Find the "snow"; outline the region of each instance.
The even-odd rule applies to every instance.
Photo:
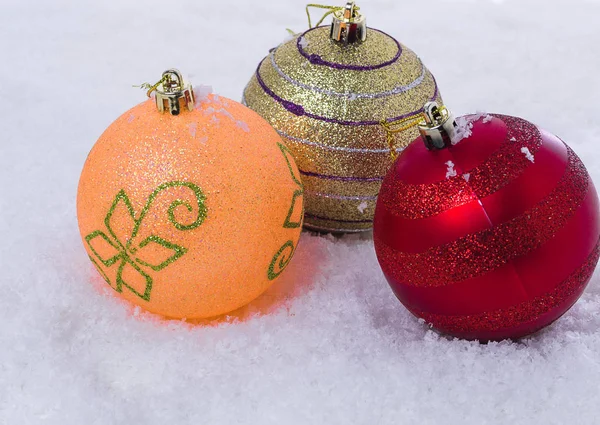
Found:
[[[281,44],[287,43],[288,42],[296,38],[297,35],[290,29],[286,29],[285,36],[283,41]]]
[[[164,323],[138,310],[137,315],[102,285],[84,251],[76,224],[75,195],[81,167],[94,141],[115,118],[145,98],[145,92],[130,87],[140,81],[155,81],[165,69],[175,66],[194,84],[212,84],[216,93],[237,100],[260,60],[281,41],[283,28],[306,29],[303,1],[267,1],[245,10],[238,1],[175,1],[170,14],[163,1],[46,1],[2,1],[0,17],[0,115],[1,119],[0,192],[0,424],[16,425],[313,424],[529,424],[600,424],[600,283],[597,273],[581,300],[557,323],[524,341],[482,345],[439,336],[410,315],[393,296],[378,266],[370,235],[335,237],[305,233],[289,269],[268,293],[239,314],[240,320],[200,326],[176,321]],[[595,0],[512,1],[438,0],[428,1],[427,26],[437,30],[423,31],[423,3],[376,0],[359,4],[370,25],[394,35],[416,52],[434,73],[448,107],[457,116],[480,109],[523,117],[560,136],[581,156],[596,182],[600,182],[599,122],[582,100],[600,92],[600,56],[594,53],[600,40],[600,3]]]
[[[522,147],[521,150],[521,152],[525,155],[526,159],[533,163],[534,163],[534,156],[527,147]]]
[[[241,120],[236,120],[235,122],[237,127],[238,127],[244,131],[247,132],[251,132],[247,123]]]
[[[194,86],[193,91],[194,95],[195,107],[200,108],[203,103],[207,102],[209,95],[213,93],[212,86],[204,85],[197,85],[199,86]],[[186,78],[186,76],[183,77]]]
[[[454,165],[453,161],[448,161],[444,164],[447,165],[446,179],[448,179],[456,176],[457,174],[456,170],[454,169],[455,163]]]
[[[304,37],[300,37],[299,43],[302,48],[305,49],[306,49],[309,43],[307,39]]]
[[[368,207],[368,203],[365,201],[364,201],[360,203],[357,208],[360,213],[362,214],[367,208]]]
[[[472,134],[473,123],[474,121],[471,117],[467,116],[460,116],[456,118],[456,123],[455,132],[451,138],[451,144],[454,145],[458,144],[461,141],[471,136]]]
[[[466,115],[462,116],[458,116],[455,121],[456,123],[455,132],[451,138],[451,144],[455,145],[464,139],[468,138],[472,135],[473,123],[477,122],[478,120],[482,119],[482,123],[487,123],[492,122],[493,116],[487,113],[483,112],[477,112],[474,114]]]
[[[188,124],[189,132],[193,139],[194,138],[196,137],[197,129],[197,124],[195,123],[190,123],[192,124]]]
[[[220,123],[219,115],[223,116],[234,122],[236,126],[246,132],[250,132],[250,129],[247,123],[242,120],[237,120],[225,107],[229,105],[225,100],[220,98],[218,95],[214,95],[211,101],[205,100],[203,102],[206,106],[202,111],[203,115],[210,116],[211,121],[216,124]]]

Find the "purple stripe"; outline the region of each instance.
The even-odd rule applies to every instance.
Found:
[[[380,125],[380,121],[347,121],[330,118],[325,117],[306,112],[302,106],[282,98],[275,94],[264,82],[259,71],[263,63],[267,58],[265,57],[259,64],[256,71],[256,77],[259,84],[265,92],[283,106],[288,111],[298,116],[305,116],[313,119],[341,125],[353,126],[374,125]],[[417,115],[424,111],[424,107],[417,110],[395,117],[386,119],[391,123],[395,121]],[[431,101],[435,100],[438,95],[438,87],[434,77],[432,76],[435,88]]]
[[[378,69],[395,63],[400,57],[402,53],[402,48],[399,42],[395,39],[382,31],[370,28],[368,29],[370,30],[379,32],[391,38],[396,44],[398,49],[396,55],[391,60],[375,65],[365,65],[367,66],[342,64],[323,60],[319,54],[309,54],[305,52],[301,44],[301,41],[308,32],[325,27],[323,26],[310,29],[303,33],[297,40],[297,48],[300,54],[306,58],[312,65],[321,65],[340,70],[366,71]]]
[[[383,181],[384,177],[368,177],[364,178],[360,177],[345,177],[341,176],[325,175],[312,172],[308,172],[299,170],[302,175],[324,179],[334,180],[341,181],[353,181],[372,182]]]
[[[307,218],[311,218],[321,220],[344,223],[371,223],[374,221],[372,220],[346,220],[334,219],[315,215],[307,213],[305,213],[305,217]]]

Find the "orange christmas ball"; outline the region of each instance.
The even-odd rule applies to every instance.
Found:
[[[123,298],[151,312],[174,318],[207,318],[230,312],[252,301],[273,283],[289,263],[297,246],[303,219],[303,188],[298,170],[290,153],[277,134],[260,116],[237,102],[214,95],[208,95],[191,110],[194,104],[193,94],[175,70],[164,73],[155,100],[149,100],[129,110],[108,127],[90,152],[83,169],[78,188],[77,209],[80,232],[91,261],[108,284]]]

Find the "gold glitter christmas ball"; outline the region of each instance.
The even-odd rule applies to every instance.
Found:
[[[156,101],[149,100],[129,110],[108,127],[91,150],[81,174],[77,199],[78,222],[84,245],[90,259],[106,282],[121,297],[151,312],[172,318],[207,318],[230,312],[252,301],[277,280],[292,258],[301,232],[303,209],[303,192],[301,179],[291,154],[271,126],[255,113],[237,102],[215,95],[194,95],[190,88],[182,89],[166,80],[156,90]],[[175,75],[180,83],[182,78],[176,70],[168,70],[164,75]],[[171,113],[160,113],[169,107]]]
[[[357,232],[371,229],[376,200],[383,178],[393,162],[386,128],[399,124],[409,128],[394,135],[394,150],[398,152],[419,135],[416,126],[406,126],[407,121],[420,121],[425,103],[435,100],[441,103],[441,98],[434,78],[415,53],[384,32],[365,27],[363,16],[353,10],[351,18],[344,17],[342,10],[335,13],[332,26],[312,28],[275,48],[260,63],[244,92],[243,102],[269,121],[286,143],[296,159],[305,187],[305,227],[315,230],[338,232]],[[347,25],[339,34],[340,22]]]

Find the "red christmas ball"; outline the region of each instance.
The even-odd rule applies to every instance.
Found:
[[[523,119],[500,115],[476,115],[457,119],[460,142],[438,150],[429,150],[421,137],[407,147],[384,179],[377,203],[374,224],[374,241],[378,260],[393,291],[408,310],[442,332],[465,339],[494,340],[522,337],[547,326],[567,311],[582,294],[598,262],[600,227],[598,197],[592,181],[579,157],[558,138]]]

